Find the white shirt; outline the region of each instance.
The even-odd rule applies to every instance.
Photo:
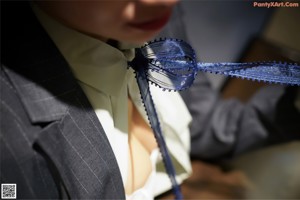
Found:
[[[89,100],[95,111],[97,116],[103,127],[111,145],[118,163],[122,177],[123,183],[126,183],[128,172],[128,92],[132,101],[146,122],[148,122],[147,116],[143,106],[138,87],[132,69],[127,69],[127,61],[134,59],[134,51],[133,46],[123,44],[119,49],[113,47],[101,41],[64,26],[51,18],[33,4],[33,9],[39,20],[62,54],[70,66],[75,76]],[[188,126],[191,121],[191,117],[186,107],[179,94],[172,92],[165,92],[158,88],[151,85],[150,88],[157,111],[168,149],[175,162],[173,162],[176,172],[176,178],[180,184],[191,172],[191,166],[189,157],[190,143],[190,138]],[[152,158],[155,152],[152,152],[151,157],[152,162],[155,166],[144,187],[128,196],[132,199],[139,199],[144,191],[154,194],[148,195],[150,199],[170,189],[171,185],[169,178],[165,171],[162,161],[157,154]]]

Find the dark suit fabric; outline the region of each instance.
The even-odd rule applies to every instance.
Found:
[[[191,157],[209,160],[229,159],[246,152],[272,145],[288,142],[295,140],[300,140],[300,133],[299,135],[300,126],[299,121],[300,117],[300,113],[295,106],[295,102],[296,96],[299,91],[297,87],[288,87],[280,85],[271,85],[261,88],[247,103],[242,103],[235,98],[223,100],[217,92],[212,88],[205,74],[200,73],[194,83],[192,87],[180,93],[188,107],[193,119],[191,126]]]
[[[28,2],[5,1],[1,3],[2,8],[1,35],[1,135],[1,183],[17,183],[17,199],[55,199],[62,198],[85,199],[125,199],[124,190],[120,172],[114,155],[103,129],[96,116],[94,111],[69,69],[68,65],[39,23],[31,10]]]

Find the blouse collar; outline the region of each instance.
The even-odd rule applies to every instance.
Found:
[[[33,9],[39,20],[62,54],[70,66],[77,80],[85,84],[90,86],[99,91],[114,96],[118,95],[124,83],[124,79],[126,78],[127,68],[127,62],[132,60],[135,54],[134,49],[137,45],[125,44],[123,43],[119,45],[119,49],[99,40],[67,27],[63,25],[49,16],[40,9],[39,9],[37,5],[32,4]]]

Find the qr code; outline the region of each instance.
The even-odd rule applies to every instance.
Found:
[[[16,196],[17,188],[16,184],[10,184],[6,183],[8,184],[1,184],[1,198],[4,199],[16,199]]]

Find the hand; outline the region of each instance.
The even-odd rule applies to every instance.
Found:
[[[253,188],[253,187],[248,179],[242,172],[238,171],[234,171],[226,172],[222,171],[220,167],[215,165],[210,164],[200,161],[192,161],[193,174],[181,185],[182,192],[185,199],[245,199],[248,192],[250,192]],[[160,196],[159,199],[174,199],[172,193]]]

